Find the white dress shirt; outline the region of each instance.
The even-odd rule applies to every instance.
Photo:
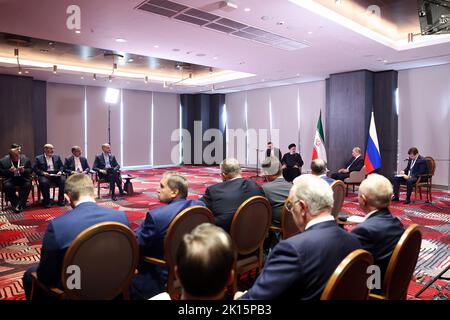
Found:
[[[45,155],[45,157],[47,165],[47,171],[55,171],[52,157],[53,156],[49,156]]]
[[[75,157],[74,155],[75,171],[78,172],[82,172],[83,170],[80,159],[79,157]]]
[[[305,231],[309,228],[313,226],[314,225],[318,224],[322,222],[330,221],[334,221],[336,219],[333,216],[329,215],[330,216],[326,216],[314,219],[308,222],[305,228]]]
[[[105,168],[111,168],[110,162],[109,159],[109,154],[103,153],[103,155],[105,162]]]

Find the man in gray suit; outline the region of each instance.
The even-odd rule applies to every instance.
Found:
[[[272,225],[276,226],[280,226],[280,218],[281,210],[292,186],[292,184],[286,181],[282,175],[282,169],[280,161],[275,157],[267,157],[262,164],[262,167],[265,177],[269,182],[262,185],[263,190],[272,207]]]

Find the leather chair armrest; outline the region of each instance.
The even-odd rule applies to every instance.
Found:
[[[164,260],[163,260],[153,257],[144,256],[143,258],[144,262],[145,262],[161,266],[165,267],[166,265],[167,267],[167,262]]]

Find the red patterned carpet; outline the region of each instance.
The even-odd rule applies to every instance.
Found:
[[[0,213],[0,300],[24,300],[24,294],[21,279],[24,271],[38,262],[43,237],[48,221],[63,214],[69,207],[61,208],[56,206],[48,209],[33,204],[24,212],[16,215],[8,208]],[[414,295],[422,288],[429,278],[436,275],[450,264],[450,192],[434,191],[433,196],[433,204],[419,204],[405,205],[397,203],[391,207],[391,211],[402,221],[405,226],[416,223],[422,226],[423,242],[415,273],[415,278],[411,283],[409,290],[409,298],[413,299]],[[116,209],[125,211],[133,229],[140,224],[148,210],[160,206],[155,193],[156,188],[162,175],[167,169],[161,168],[126,172],[138,176],[133,181],[134,195],[124,197],[113,203],[107,196],[108,190],[102,189],[102,196],[98,204]],[[190,184],[190,193],[189,198],[197,198],[201,196],[207,186],[220,181],[218,167],[199,167],[185,166],[172,168],[170,170],[183,172],[187,177]],[[450,299],[450,285],[448,281],[439,280],[418,298],[427,300],[434,299]],[[351,194],[346,199],[342,211],[361,215],[361,211],[358,207],[356,194]],[[253,172],[245,171],[243,175],[248,178]]]

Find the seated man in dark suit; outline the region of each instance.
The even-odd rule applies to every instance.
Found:
[[[167,204],[148,212],[144,221],[141,225],[135,232],[137,236],[140,249],[141,256],[149,256],[164,259],[164,239],[168,228],[173,219],[182,211],[187,208],[193,206],[204,206],[203,202],[196,200],[192,200],[186,199],[188,194],[188,183],[185,177],[176,172],[166,172],[161,180],[159,188],[157,190],[159,202]],[[155,295],[165,291],[165,285],[167,281],[168,272],[167,268],[153,265],[149,263],[142,262],[139,266],[139,274],[134,278],[130,287],[131,299],[147,299]]]
[[[266,197],[269,201],[272,207],[272,225],[276,226],[280,226],[280,216],[282,208],[289,194],[292,184],[286,181],[282,175],[281,163],[277,158],[273,157],[269,157],[264,160],[262,164],[262,168],[264,175],[268,182],[262,185],[263,190]]]
[[[333,173],[331,176],[332,179],[338,180],[342,180],[342,181],[350,176],[350,172],[355,171],[360,171],[364,165],[364,159],[361,154],[361,149],[358,147],[354,147],[352,150],[352,158],[346,163],[345,168],[343,168],[339,169],[337,173]]]
[[[78,146],[73,146],[71,150],[72,154],[72,156],[66,157],[64,165],[64,169],[67,175],[69,176],[75,173],[84,173],[86,174],[90,172],[90,168],[87,160],[85,157],[81,156],[82,151],[80,147]]]
[[[301,175],[301,168],[304,163],[300,154],[296,152],[296,145],[293,143],[288,146],[289,152],[285,154],[281,160],[283,172],[283,175],[287,182],[291,182],[297,177]]]
[[[380,283],[382,285],[385,273],[390,259],[394,249],[404,231],[404,228],[400,220],[393,216],[388,209],[392,193],[392,186],[388,179],[378,174],[370,174],[361,184],[359,188],[359,195],[358,200],[361,208],[366,214],[366,220],[352,230],[352,235],[360,241],[362,248],[372,253],[374,260],[374,264],[379,266],[382,277]]]
[[[419,175],[428,173],[428,167],[425,158],[420,155],[418,149],[415,147],[413,147],[408,150],[409,157],[407,166],[404,171],[401,172],[400,175],[396,175],[393,179],[393,196],[392,201],[399,201],[399,196],[400,184],[406,184],[406,198],[403,204],[408,204],[411,202],[410,199],[414,184],[417,182]]]
[[[43,206],[47,208],[51,207],[50,196],[50,188],[52,184],[57,186],[59,190],[58,195],[58,206],[65,206],[64,195],[65,176],[63,175],[64,167],[59,155],[54,154],[54,146],[51,144],[45,144],[43,150],[44,150],[44,154],[37,156],[35,161],[34,170],[38,176],[39,188],[43,197]]]
[[[181,284],[182,289],[181,300],[219,300],[223,299],[229,285],[233,284],[234,278],[234,266],[237,254],[233,247],[232,241],[229,235],[221,228],[208,223],[203,223],[195,228],[188,234],[184,235],[177,250],[175,265],[175,272]],[[170,296],[166,292],[154,297],[150,300],[170,300]]]
[[[0,174],[3,179],[3,189],[7,198],[11,203],[14,213],[20,213],[25,208],[29,193],[32,187],[32,183],[31,178],[32,168],[30,160],[25,155],[21,154],[21,146],[17,144],[12,144],[8,155],[4,156],[0,161]],[[16,194],[16,187],[19,187],[19,198]]]
[[[272,142],[268,142],[267,144],[266,157],[276,157],[281,163],[282,154],[279,148],[274,147],[273,143]]]
[[[66,272],[62,268],[64,256],[66,251],[78,234],[90,227],[98,223],[110,221],[121,223],[129,227],[128,219],[123,212],[99,206],[95,202],[95,197],[92,179],[88,176],[83,174],[75,174],[66,179],[65,196],[73,210],[69,211],[62,215],[50,221],[44,236],[41,252],[41,259],[38,267],[31,268],[24,274],[23,281],[25,291],[27,299],[30,299],[31,287],[31,273],[37,270],[37,276],[40,282],[46,285],[62,288],[61,282],[61,272]],[[43,293],[39,293],[39,297],[43,297]]]
[[[351,252],[361,247],[357,239],[338,226],[331,212],[333,205],[333,192],[330,186],[322,179],[309,174],[301,176],[291,190],[288,198],[287,209],[292,213],[294,221],[301,233],[280,242],[275,246],[268,257],[264,267],[253,286],[243,295],[239,291],[234,298],[263,300],[278,299],[299,300],[318,300],[330,277],[342,260]]]
[[[111,199],[115,202],[117,199],[115,195],[115,185],[116,183],[119,190],[120,195],[124,195],[125,193],[122,186],[122,181],[120,175],[120,166],[117,161],[114,155],[111,154],[111,147],[108,143],[102,144],[102,154],[96,155],[92,170],[96,171],[101,179],[105,179],[110,182]]]
[[[221,175],[223,182],[209,186],[206,190],[204,195],[200,200],[204,202],[208,208],[212,211],[216,219],[216,225],[221,227],[228,232],[230,231],[231,223],[235,213],[241,204],[250,197],[257,196],[264,196],[262,189],[253,181],[242,178],[240,165],[237,159],[229,158],[223,161],[220,165]]]

